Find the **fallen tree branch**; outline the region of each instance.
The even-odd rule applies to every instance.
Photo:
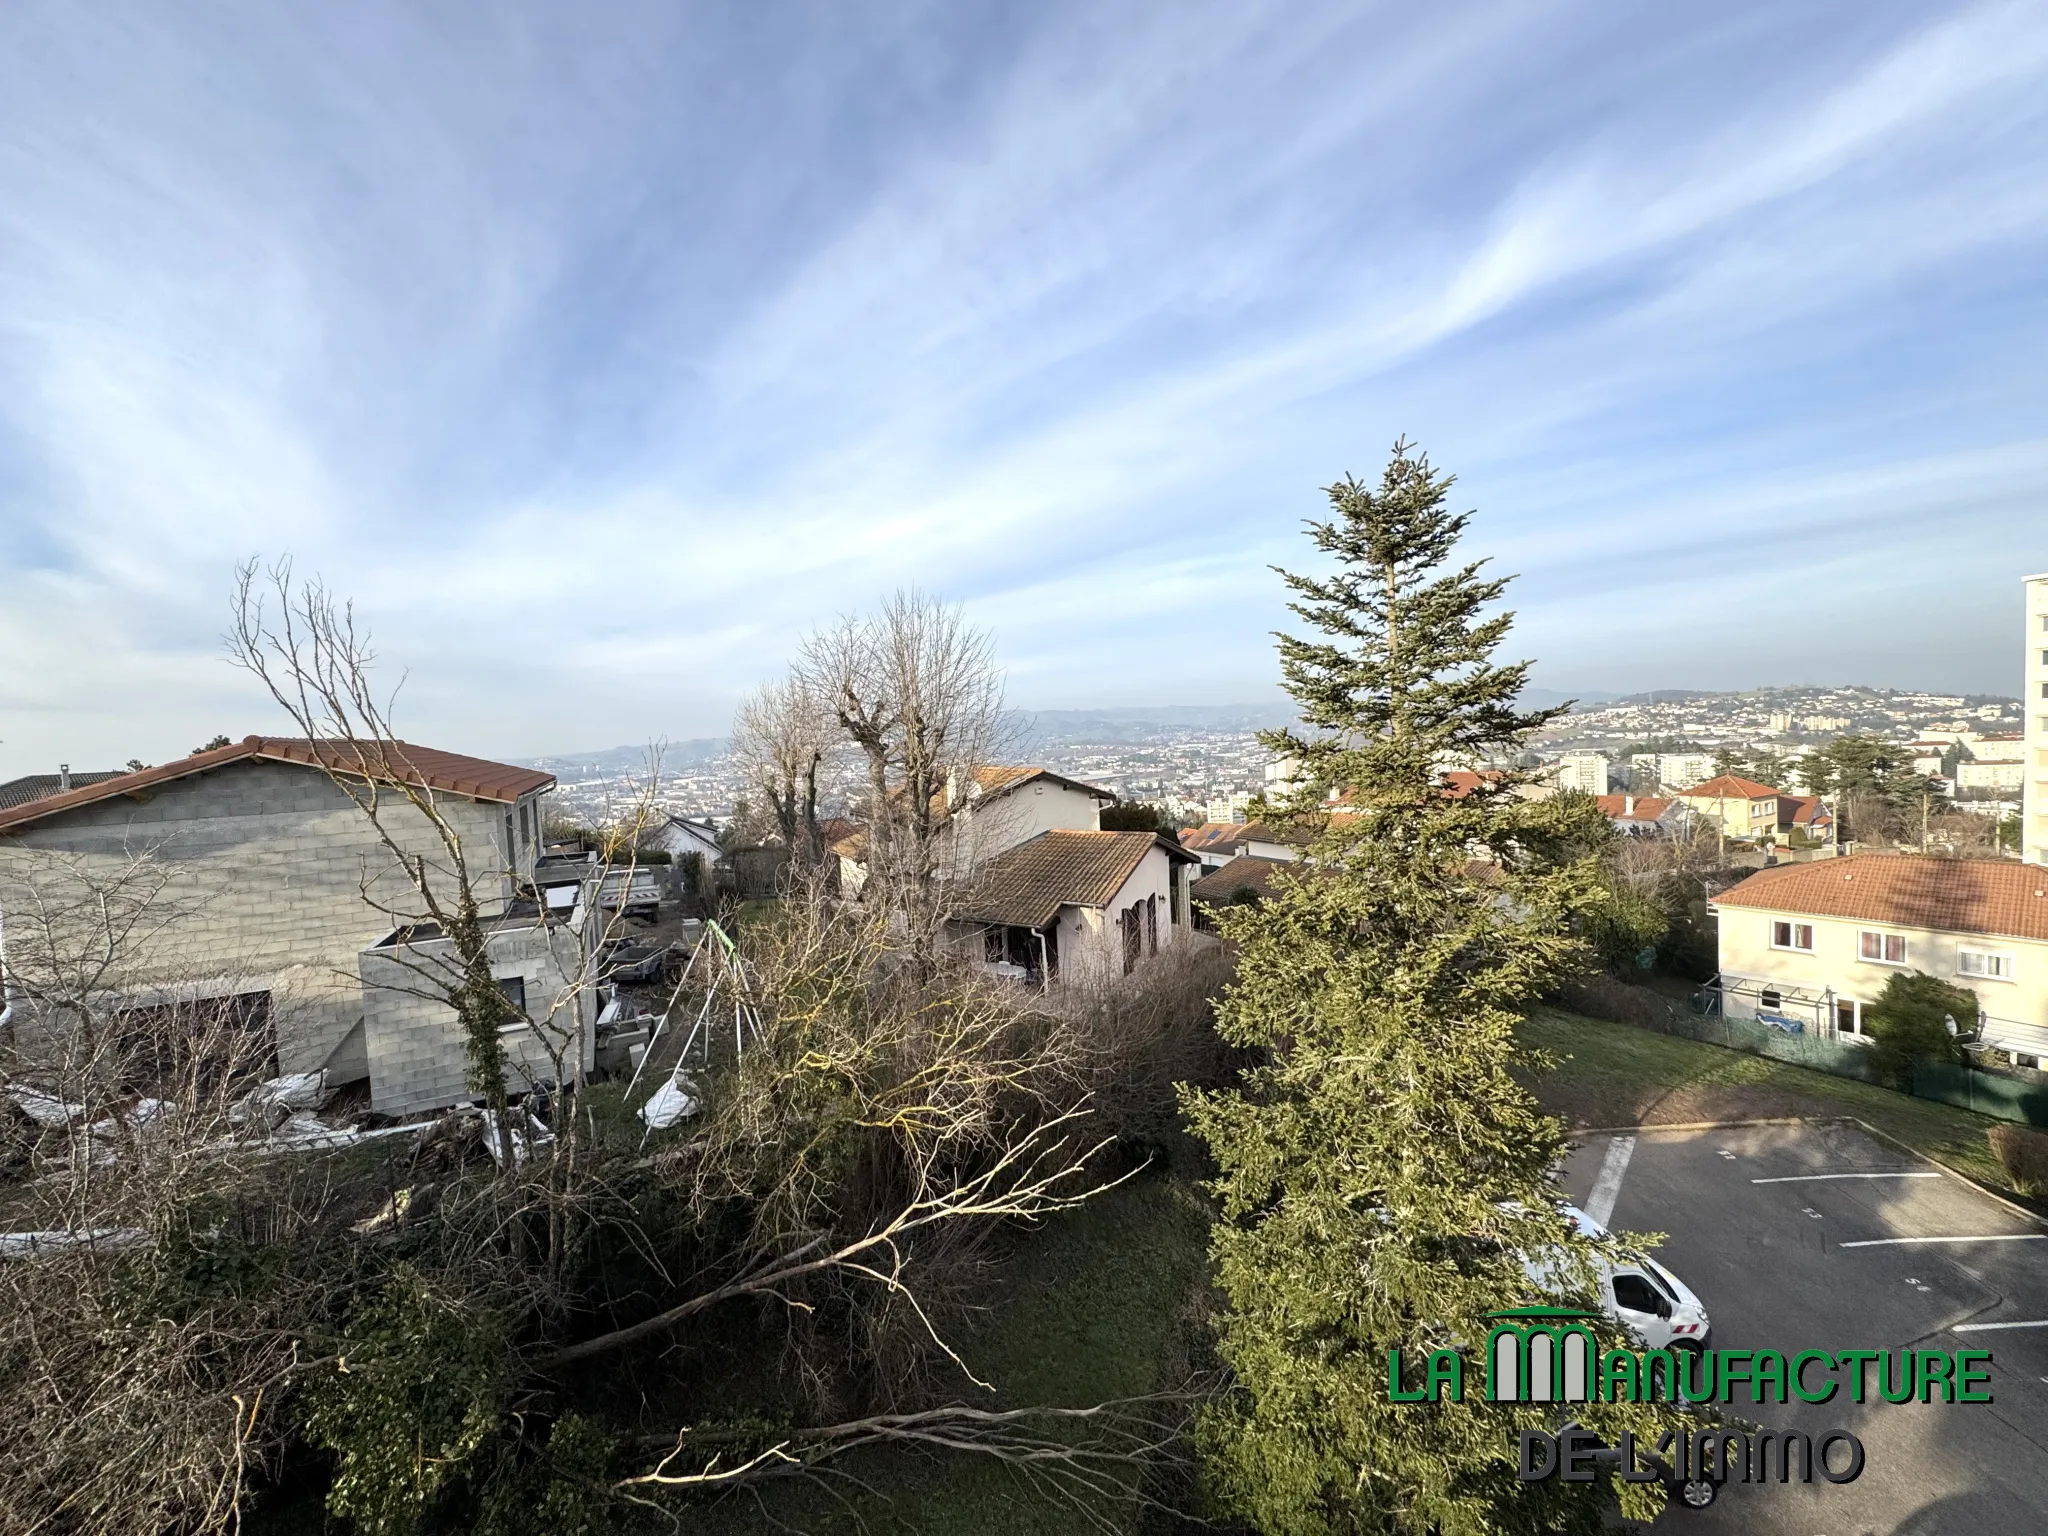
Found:
[[[758,1441],[758,1429],[687,1428],[670,1435],[640,1437],[642,1446],[668,1448],[654,1469],[616,1482],[615,1491],[636,1502],[653,1502],[643,1495],[665,1491],[683,1493],[732,1488],[779,1477],[824,1473],[830,1463],[860,1448],[884,1444],[907,1444],[986,1456],[1013,1468],[1045,1493],[1073,1507],[1102,1531],[1124,1528],[1104,1511],[1110,1506],[1166,1509],[1143,1488],[1148,1477],[1161,1466],[1185,1461],[1186,1432],[1192,1411],[1205,1394],[1189,1391],[1074,1408],[1040,1407],[998,1411],[953,1405],[912,1413],[881,1414],[831,1425],[782,1432],[773,1444],[731,1467],[721,1467],[720,1441]],[[1063,1439],[1055,1432],[1062,1426],[1085,1426],[1097,1431],[1091,1438]]]
[[[1084,1115],[1079,1110],[1050,1120],[1006,1148],[988,1169],[931,1194],[927,1166],[919,1168],[916,1196],[888,1221],[822,1254],[816,1250],[829,1239],[815,1238],[765,1260],[729,1282],[693,1296],[642,1321],[554,1351],[534,1362],[539,1370],[559,1369],[664,1334],[690,1317],[726,1300],[773,1291],[804,1276],[835,1269],[873,1273],[858,1262],[877,1248],[892,1247],[908,1234],[941,1222],[973,1218],[1035,1218],[1074,1207],[1134,1176],[1139,1169],[1077,1189],[1070,1188],[1108,1141],[1097,1142],[1075,1156],[1068,1156],[1069,1138],[1050,1134]]]

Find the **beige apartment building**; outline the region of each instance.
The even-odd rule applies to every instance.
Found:
[[[1695,816],[1702,818],[1710,827],[1718,821],[1727,836],[1740,839],[1773,836],[1780,826],[1782,793],[1775,788],[1732,774],[1723,774],[1680,792],[1679,796]]]
[[[2048,573],[2025,577],[2025,638],[2023,703],[2025,779],[2022,788],[2022,856],[2029,864],[2048,865]]]
[[[1722,1003],[1728,1016],[1792,1024],[1824,1038],[1865,1038],[1863,1010],[1878,999],[1891,975],[1923,971],[1975,991],[1982,1013],[1980,1021],[1958,1020],[1963,1029],[1979,1026],[1986,1042],[2035,1066],[2048,1054],[2048,868],[2006,860],[1955,860],[1906,855],[1865,854],[1759,871],[1717,898]]]

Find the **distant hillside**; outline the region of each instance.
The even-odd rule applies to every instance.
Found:
[[[569,752],[513,761],[519,766],[535,768],[568,778],[610,776],[641,771],[647,763],[650,747],[644,743],[590,751]],[[666,773],[708,764],[723,755],[727,747],[726,738],[703,738],[668,742],[661,747],[661,764]]]
[[[1597,690],[1562,691],[1548,688],[1526,687],[1517,700],[1524,709],[1547,709],[1574,702],[1582,706],[1601,706],[1616,701],[1617,696],[1611,693]]]
[[[1045,743],[1080,742],[1104,744],[1149,738],[1166,731],[1237,732],[1279,728],[1293,722],[1296,714],[1290,704],[1250,704],[1125,706],[1086,710],[1063,709],[1014,712],[1012,726],[1025,741]]]

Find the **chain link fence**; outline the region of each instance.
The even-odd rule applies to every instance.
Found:
[[[1871,1068],[1869,1049],[1806,1030],[1795,1034],[1773,1025],[1722,1015],[1714,988],[1701,988],[1690,1005],[1656,992],[1601,976],[1569,983],[1556,998],[1562,1006],[1587,1015],[1784,1062],[1841,1077],[1883,1085]],[[2048,1088],[2027,1077],[1937,1062],[1921,1062],[1915,1069],[1912,1095],[1991,1117],[2039,1127],[2048,1127]]]

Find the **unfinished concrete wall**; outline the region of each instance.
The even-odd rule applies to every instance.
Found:
[[[27,910],[26,882],[78,882],[58,861],[69,858],[86,879],[113,878],[136,858],[154,859],[171,875],[164,896],[180,913],[173,924],[133,947],[113,981],[139,987],[170,978],[191,987],[211,977],[233,990],[270,989],[278,1023],[280,1068],[288,1073],[325,1065],[338,1082],[369,1076],[357,955],[395,926],[386,908],[407,911],[408,882],[362,812],[319,769],[247,759],[160,786],[146,798],[112,797],[0,835],[0,914]],[[438,805],[457,830],[479,892],[494,897],[506,890],[505,806],[443,794]],[[439,840],[424,816],[386,789],[379,808],[403,849],[424,855],[452,891]]]
[[[464,1037],[456,1011],[436,995],[459,979],[459,965],[447,940],[435,939],[417,943],[381,943],[363,950],[359,962],[373,1109],[400,1116],[441,1108],[471,1098]],[[587,1073],[594,1066],[593,1008],[576,983],[584,969],[581,937],[567,925],[536,922],[498,928],[489,935],[493,977],[522,981],[528,1023],[501,1032],[508,1058],[504,1085],[515,1094],[557,1077],[556,1052],[570,1071],[576,1063]]]

